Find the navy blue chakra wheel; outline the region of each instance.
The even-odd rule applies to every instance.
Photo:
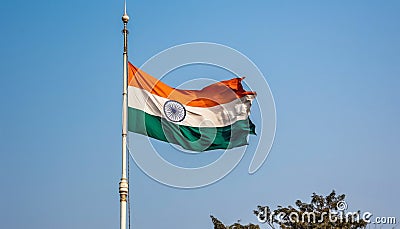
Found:
[[[174,122],[180,122],[184,119],[186,115],[186,111],[184,107],[181,103],[178,102],[173,100],[168,100],[164,105],[164,113],[168,120]]]

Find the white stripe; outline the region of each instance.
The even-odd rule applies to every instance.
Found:
[[[240,120],[245,120],[248,118],[252,101],[256,97],[253,95],[248,95],[241,98],[236,99],[228,103],[210,107],[196,107],[183,105],[186,110],[186,117],[180,122],[176,122],[177,124],[182,125],[196,127],[221,127],[230,125]],[[170,100],[169,99],[152,94],[145,90],[130,86],[128,88],[128,105],[129,107],[141,110],[151,115],[166,118],[163,108],[165,103]]]

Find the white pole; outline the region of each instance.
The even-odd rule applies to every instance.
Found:
[[[127,73],[128,68],[127,63],[128,63],[127,52],[128,48],[127,47],[127,39],[128,35],[127,24],[129,20],[129,17],[126,12],[126,0],[125,2],[124,13],[122,19],[124,26],[123,32],[124,38],[123,63],[123,91],[122,95],[123,99],[122,110],[122,176],[119,184],[120,204],[120,229],[126,229],[127,219],[127,201],[128,191],[127,170],[127,104],[128,106],[127,99],[127,94],[128,80]]]

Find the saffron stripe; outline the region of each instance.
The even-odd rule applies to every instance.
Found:
[[[200,107],[210,107],[231,102],[232,101],[247,95],[257,95],[253,92],[244,90],[241,82],[244,78],[235,78],[228,80],[215,83],[208,86],[200,90],[182,90],[173,88],[163,83],[162,82],[136,67],[129,62],[128,67],[128,85],[134,87],[143,89],[155,95],[177,101],[184,105]]]

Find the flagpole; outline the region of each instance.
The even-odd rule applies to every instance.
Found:
[[[120,229],[126,229],[127,219],[127,202],[128,191],[127,168],[127,105],[128,107],[127,100],[127,93],[128,79],[127,75],[128,65],[128,58],[127,53],[128,49],[127,42],[128,35],[127,24],[129,20],[129,17],[126,12],[126,0],[125,0],[124,7],[124,13],[122,19],[124,25],[123,32],[124,37],[123,60],[123,91],[122,95],[123,99],[122,108],[122,175],[121,179],[119,183],[120,205]]]

